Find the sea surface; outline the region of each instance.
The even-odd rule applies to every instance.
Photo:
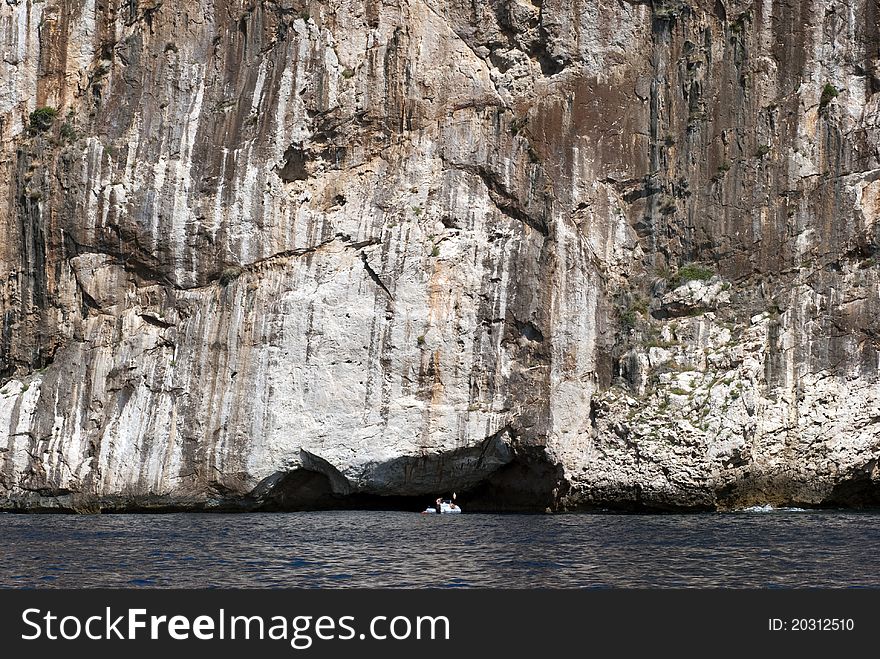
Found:
[[[273,514],[49,515],[0,514],[0,587],[219,587],[275,588],[280,587],[502,588],[733,587],[880,587],[880,513],[756,509],[739,513],[677,515],[583,514],[547,515],[421,515],[416,513],[351,511]]]

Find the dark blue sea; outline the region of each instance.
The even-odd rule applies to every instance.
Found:
[[[507,515],[473,514],[434,516],[395,512],[329,512],[262,514],[40,515],[0,514],[0,587],[215,587],[276,588],[280,587],[503,588],[880,587],[880,513],[783,511],[680,515],[582,514],[546,515]]]

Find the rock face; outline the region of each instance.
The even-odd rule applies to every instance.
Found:
[[[774,2],[770,0],[499,0],[161,1],[9,0],[0,7],[0,311],[0,506],[13,509],[292,508],[395,504],[457,489],[467,510],[609,507],[700,510],[760,504],[869,505],[880,503],[880,150],[880,5],[877,0]]]

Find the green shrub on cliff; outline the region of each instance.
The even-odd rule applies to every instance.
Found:
[[[701,265],[700,264],[687,264],[681,267],[670,281],[670,285],[674,288],[691,281],[705,281],[711,278],[715,274],[712,270]]]
[[[54,121],[58,115],[58,111],[52,107],[46,106],[37,109],[30,114],[30,127],[33,132],[42,132],[50,129]]]
[[[821,94],[819,106],[820,111],[823,111],[831,102],[835,98],[839,96],[839,91],[830,83],[826,83]]]
[[[60,126],[60,134],[62,139],[68,142],[74,142],[78,140],[80,136],[75,127],[72,113],[69,113],[66,121]]]

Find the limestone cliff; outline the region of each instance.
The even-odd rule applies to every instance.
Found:
[[[272,0],[7,0],[0,8],[0,376],[0,507],[25,509],[282,508],[388,504],[457,489],[470,509],[571,509],[594,506],[709,510],[755,504],[877,504],[880,500],[880,279],[880,1],[774,2],[770,0]]]

